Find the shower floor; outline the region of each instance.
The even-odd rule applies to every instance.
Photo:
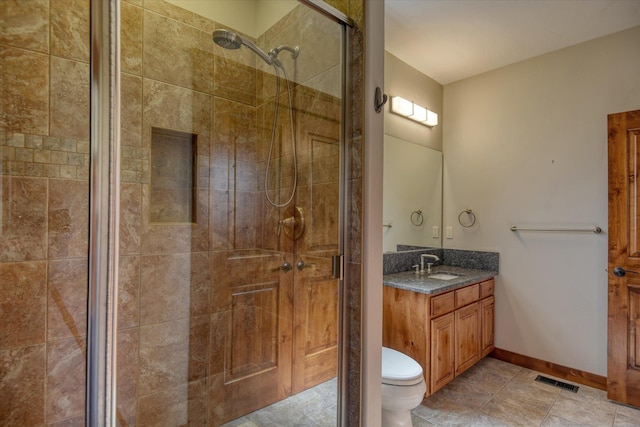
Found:
[[[336,417],[337,405],[337,382],[335,378],[330,380],[271,405],[225,424],[224,427],[254,427],[277,426],[333,427],[337,425]]]

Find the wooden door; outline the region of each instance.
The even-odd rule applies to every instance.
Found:
[[[481,357],[488,355],[494,348],[494,316],[495,308],[494,297],[493,296],[481,300]]]
[[[455,376],[459,375],[478,361],[480,357],[480,307],[479,303],[475,303],[455,311]]]
[[[432,394],[441,388],[454,378],[455,374],[455,317],[453,312],[431,320],[431,367],[430,388],[429,393]]]
[[[608,398],[626,404],[640,407],[640,204],[640,187],[638,183],[640,176],[640,110],[608,115],[609,206],[608,305],[608,361],[607,378]]]
[[[213,256],[214,279],[210,338],[210,379],[211,425],[219,425],[285,398],[291,393],[293,274],[291,269],[282,267],[286,261],[291,266],[290,254],[259,250],[216,251]]]
[[[339,135],[335,122],[327,119],[326,112],[317,111],[316,116],[302,115],[301,120],[307,123],[303,128],[315,130],[302,135],[299,154],[300,172],[296,201],[296,206],[301,209],[305,218],[304,234],[296,240],[295,261],[293,375],[292,392],[296,393],[336,377],[338,356],[338,333],[339,281],[332,276],[332,256],[339,254],[339,224],[340,158]],[[327,100],[329,107],[337,105]]]

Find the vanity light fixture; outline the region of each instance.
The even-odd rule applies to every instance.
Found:
[[[398,96],[391,96],[390,111],[394,113],[410,119],[430,127],[436,126],[438,123],[438,114],[418,104]]]

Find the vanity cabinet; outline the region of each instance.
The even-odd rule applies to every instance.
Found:
[[[494,280],[490,279],[433,295],[386,286],[383,293],[383,345],[400,351],[412,357],[420,363],[423,368],[428,386],[427,395],[434,393],[492,351],[494,347]]]

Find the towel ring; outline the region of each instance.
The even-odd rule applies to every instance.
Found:
[[[458,215],[458,220],[461,226],[468,228],[472,227],[475,223],[476,221],[476,217],[472,210],[471,209],[467,209],[460,212],[459,217]],[[471,219],[471,223],[469,224],[465,224],[462,222],[462,218],[461,218],[464,213],[468,214],[468,215]]]
[[[413,212],[412,212],[410,217],[411,223],[415,226],[419,226],[423,224],[424,220],[422,212],[422,210],[417,210]]]

